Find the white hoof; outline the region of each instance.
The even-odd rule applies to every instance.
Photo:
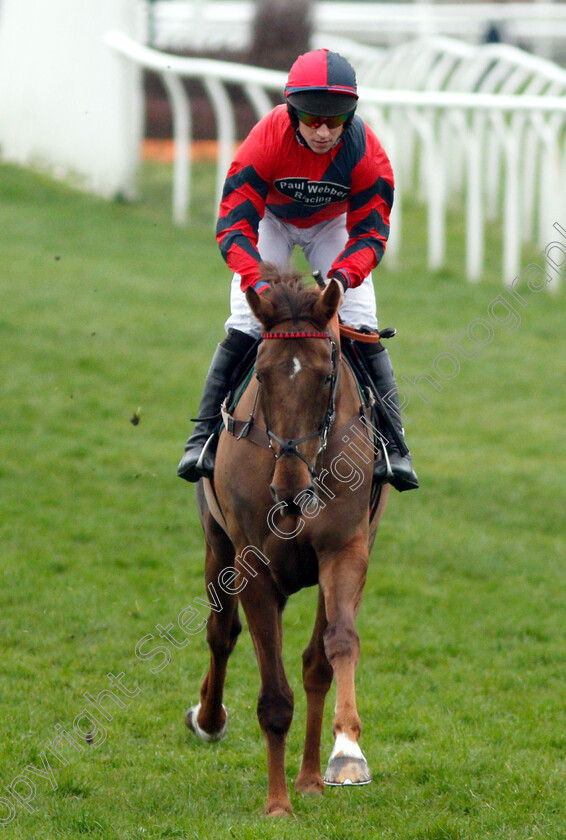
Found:
[[[367,762],[357,742],[351,741],[344,733],[339,733],[336,737],[334,748],[330,757],[327,769],[323,778],[325,785],[336,786],[363,785],[370,783],[372,779]]]
[[[191,707],[187,712],[185,717],[185,721],[188,727],[204,742],[215,742],[220,740],[226,735],[228,720],[228,713],[226,707],[223,705],[222,707],[226,715],[226,719],[222,728],[218,733],[207,733],[198,724],[198,717],[201,707],[200,701],[196,706]]]

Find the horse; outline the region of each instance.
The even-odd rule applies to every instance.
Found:
[[[302,680],[308,701],[304,753],[294,790],[303,794],[321,794],[326,785],[365,785],[372,778],[360,746],[361,720],[356,707],[355,673],[360,647],[355,625],[377,528],[387,502],[390,486],[384,484],[372,518],[370,508],[373,462],[377,451],[353,372],[341,353],[337,313],[343,291],[334,279],[322,290],[304,285],[298,272],[268,268],[264,272],[270,288],[259,296],[251,287],[246,292],[248,304],[264,330],[252,374],[235,408],[223,406],[224,426],[219,438],[213,482],[202,478],[197,485],[197,501],[206,541],[205,580],[212,606],[206,630],[211,663],[200,689],[200,702],[187,711],[185,722],[203,741],[215,741],[225,736],[228,713],[222,701],[228,660],[242,627],[237,606],[242,605],[256,653],[261,681],[256,712],[267,746],[268,787],[265,815],[274,816],[292,813],[285,775],[285,741],[292,720],[294,700],[282,660],[282,613],[289,596],[303,588],[318,585],[318,603],[312,636],[303,654]],[[337,695],[333,725],[334,745],[324,778],[321,773],[320,746],[325,698],[334,677]]]

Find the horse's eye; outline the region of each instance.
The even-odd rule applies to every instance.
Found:
[[[255,374],[256,378],[259,384],[262,384],[262,378],[259,372],[256,369]]]
[[[332,373],[329,373],[325,378],[324,383],[324,387],[325,389],[329,387],[331,385],[333,377]]]

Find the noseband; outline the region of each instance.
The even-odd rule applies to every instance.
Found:
[[[327,339],[331,345],[331,358],[332,368],[330,376],[330,395],[324,418],[320,426],[313,432],[298,439],[280,438],[268,428],[267,419],[265,417],[266,430],[270,448],[273,452],[273,441],[279,444],[279,452],[273,454],[276,461],[282,456],[296,456],[305,463],[312,477],[316,477],[317,473],[302,453],[298,449],[299,445],[316,437],[320,437],[321,443],[316,458],[327,448],[328,436],[335,419],[335,400],[338,383],[337,356],[336,344],[328,332],[300,330],[298,331],[282,331],[262,333],[261,339],[285,339],[316,338]]]

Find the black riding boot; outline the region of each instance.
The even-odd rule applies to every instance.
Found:
[[[212,477],[213,473],[217,441],[214,437],[207,447],[201,462],[201,456],[207,442],[217,427],[221,405],[229,390],[232,375],[240,362],[254,343],[254,338],[238,330],[230,329],[225,340],[217,346],[205,381],[195,428],[185,447],[185,451],[177,469],[177,475],[190,482],[196,482],[203,476]]]
[[[374,477],[380,483],[389,483],[400,492],[418,488],[419,484],[417,476],[413,468],[409,451],[405,444],[396,383],[388,352],[381,343],[375,344],[355,342],[367,366],[376,390],[385,408],[388,420],[381,423],[383,433],[387,441],[386,448],[387,457],[375,462]]]

